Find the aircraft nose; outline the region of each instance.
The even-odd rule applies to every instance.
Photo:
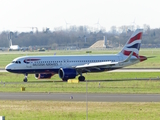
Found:
[[[10,71],[11,69],[11,65],[9,63],[5,68],[5,70]]]

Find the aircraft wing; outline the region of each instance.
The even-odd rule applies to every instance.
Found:
[[[89,71],[91,69],[95,68],[96,69],[100,69],[100,67],[105,67],[103,66],[107,67],[106,66],[110,67],[115,65],[119,63],[117,62],[100,62],[96,63],[90,63],[82,65],[79,65],[72,68],[74,68],[78,70],[85,70]]]
[[[93,63],[83,64],[85,65],[71,66],[74,68],[78,70],[85,70],[90,71],[90,69],[96,68],[94,69],[100,70],[100,67],[110,67],[120,63],[124,63],[129,61],[130,60],[132,55],[133,55],[133,51],[132,51],[129,56],[128,56],[126,60],[117,62],[113,62],[109,61],[110,62],[103,62]]]

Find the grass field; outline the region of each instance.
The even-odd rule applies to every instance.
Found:
[[[5,116],[6,120],[86,120],[86,113],[87,115],[86,108],[86,102],[63,102],[43,101],[0,101],[0,114],[4,116]],[[116,102],[89,102],[88,105],[88,120],[158,120],[160,117],[160,112],[159,114],[160,107],[160,103],[148,102],[149,103],[142,102],[144,103],[126,103],[120,102],[122,103]]]
[[[101,73],[94,73],[84,74],[86,78],[87,81],[88,79],[88,92],[93,93],[160,93],[160,79],[156,80],[152,80],[159,78],[160,73],[158,72],[150,72],[152,73],[145,72],[140,73],[142,72],[135,73],[137,72],[133,72],[127,73],[129,72],[124,73],[114,72],[105,72]],[[1,78],[0,79],[0,92],[20,92],[22,86],[26,88],[26,92],[82,92],[80,93],[86,92],[86,84],[85,82],[81,82],[77,84],[73,84],[65,82],[62,82],[58,76],[58,75],[53,76],[51,80],[35,80],[34,75],[29,75],[28,78],[29,79],[28,83],[23,83],[22,80],[24,76],[20,74],[6,73],[0,73]],[[138,80],[141,78],[148,78],[148,80]],[[96,82],[90,82],[90,80],[95,80],[95,81]],[[103,80],[101,81],[96,81],[96,80]]]
[[[8,120],[86,120],[86,102],[73,102],[41,101],[8,101],[0,100],[0,116],[4,116]],[[152,80],[160,77],[160,72],[133,72],[129,73],[109,72],[103,72],[101,73],[90,73],[84,74],[88,82],[88,92],[91,93],[152,93],[156,93],[160,94],[160,80]],[[156,120],[160,119],[160,113],[159,115],[160,106],[160,102],[142,102],[138,103],[114,102],[88,102],[88,120]],[[59,79],[58,75],[53,76],[51,80],[35,80],[34,75],[29,75],[28,78],[29,80],[27,84],[22,82],[24,76],[19,74],[5,73],[0,73],[0,92],[21,92],[21,87],[25,87],[27,90],[22,92],[86,92],[86,82],[81,82],[77,84],[70,84],[66,82],[61,82],[60,77]],[[56,52],[57,55],[75,55],[86,54],[86,50],[82,50],[80,51],[58,51],[36,52],[0,52],[0,68],[3,68],[15,58],[20,56],[31,55],[52,55]],[[129,67],[132,68],[160,68],[160,49],[141,49],[140,54],[148,57],[152,56],[156,56],[156,57],[149,59],[144,62]],[[91,54],[116,54],[121,50],[107,50],[93,50]],[[138,80],[141,78],[148,78],[148,80]],[[90,80],[95,80],[94,82],[90,82]],[[103,80],[101,81],[96,81],[96,80]]]

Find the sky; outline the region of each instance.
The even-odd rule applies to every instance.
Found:
[[[139,25],[142,29],[144,24],[149,25],[151,29],[160,28],[160,0],[0,0],[0,31],[21,31],[19,32],[28,31],[32,31],[31,27],[37,27],[39,31],[46,27],[53,31],[55,27],[56,28],[60,27],[64,29],[68,28],[68,27],[73,25],[80,26],[84,26],[97,27],[97,23],[108,31],[110,30],[111,26],[115,26],[119,27],[123,25]]]

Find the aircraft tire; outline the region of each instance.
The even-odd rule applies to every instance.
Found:
[[[85,77],[83,76],[79,76],[78,80],[81,81],[85,81]]]
[[[23,81],[26,82],[28,81],[27,78],[24,78]]]

